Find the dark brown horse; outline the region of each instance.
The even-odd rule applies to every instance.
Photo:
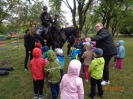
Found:
[[[47,44],[49,47],[52,46],[52,50],[54,50],[56,48],[62,48],[65,43],[70,37],[71,36],[73,35],[75,38],[79,38],[79,33],[78,29],[74,27],[70,27],[59,29],[55,28],[57,27],[52,26],[51,25],[48,29],[47,33],[43,35],[43,39],[46,39],[47,40]]]

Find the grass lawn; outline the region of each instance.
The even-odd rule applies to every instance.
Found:
[[[0,79],[0,99],[33,99],[33,86],[32,79],[30,71],[25,72],[24,69],[24,65],[25,51],[23,45],[23,40],[20,40],[20,50],[15,49],[11,49],[13,48],[9,40],[7,43],[6,50],[0,50],[0,66],[10,66],[15,68],[15,70],[11,72],[8,76],[1,76]],[[132,57],[133,49],[132,51],[133,46],[132,42],[133,38],[129,38],[119,37],[120,38],[115,38],[115,42],[117,42],[119,39],[123,39],[125,42],[126,56],[124,60],[123,68],[121,70],[115,69],[113,64],[113,58],[110,64],[110,80],[111,84],[107,86],[104,87],[104,99],[132,99],[133,97],[133,56]],[[90,91],[90,83],[86,83],[84,82],[85,98],[83,99],[89,99],[87,96]],[[66,47],[66,43],[64,47],[63,47],[65,58],[65,72],[67,71],[67,67],[70,60],[69,59],[66,55],[66,51],[67,51]],[[45,99],[50,99],[51,93],[50,94],[50,89],[46,86],[46,82],[45,84],[45,90],[48,95]],[[81,75],[79,75],[83,78],[83,82],[84,80],[84,76],[81,72]],[[97,96],[96,99],[99,99]]]

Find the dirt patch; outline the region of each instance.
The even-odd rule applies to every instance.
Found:
[[[0,62],[0,66],[4,66],[5,64],[5,66],[10,64],[11,62],[11,60],[4,60]]]

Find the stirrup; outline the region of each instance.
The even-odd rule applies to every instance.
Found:
[[[45,36],[48,32],[48,28],[47,28],[44,34]]]

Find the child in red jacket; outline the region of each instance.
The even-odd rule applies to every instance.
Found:
[[[33,79],[34,93],[34,98],[39,98],[40,99],[47,96],[45,95],[47,94],[43,94],[44,79],[45,75],[44,70],[46,64],[44,59],[40,57],[43,55],[42,54],[41,49],[37,48],[34,48],[32,53],[33,57],[33,58],[30,62],[30,68]]]

